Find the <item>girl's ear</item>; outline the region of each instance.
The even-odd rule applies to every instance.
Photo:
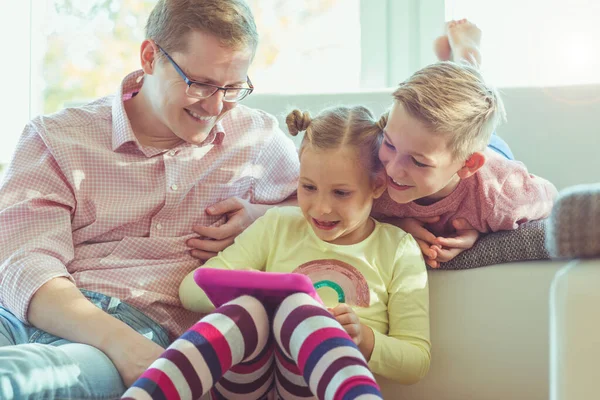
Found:
[[[384,168],[381,168],[381,170],[377,172],[376,176],[373,179],[372,184],[373,192],[373,196],[375,199],[380,197],[386,191],[387,187],[387,175]]]
[[[460,179],[465,179],[473,175],[485,164],[486,160],[485,155],[481,152],[474,152],[467,161],[465,161],[464,165],[457,173]]]

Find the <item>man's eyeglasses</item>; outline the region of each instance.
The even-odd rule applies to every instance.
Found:
[[[247,87],[222,87],[206,83],[197,82],[189,79],[178,65],[165,50],[155,43],[158,48],[167,58],[188,86],[186,92],[188,96],[200,99],[205,99],[210,97],[220,90],[224,92],[223,101],[228,102],[239,102],[255,90],[249,77],[247,77]]]

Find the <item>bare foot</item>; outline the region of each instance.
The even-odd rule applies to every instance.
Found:
[[[444,61],[451,60],[456,62],[465,61],[477,67],[481,64],[481,54],[479,49],[481,40],[481,30],[474,24],[465,19],[449,21],[446,25],[446,34],[439,37],[434,41],[434,50],[439,60]]]

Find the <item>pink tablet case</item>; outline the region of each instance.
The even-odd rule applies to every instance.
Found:
[[[203,289],[216,308],[242,295],[250,295],[255,297],[266,305],[277,306],[288,295],[299,292],[307,293],[321,304],[322,303],[309,277],[305,275],[294,273],[265,272],[252,270],[228,270],[209,268],[198,268],[194,274],[194,279],[198,286]]]

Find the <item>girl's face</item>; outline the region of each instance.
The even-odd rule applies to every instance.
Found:
[[[445,140],[431,132],[422,122],[408,114],[402,105],[397,101],[390,112],[387,125],[384,132],[384,139],[379,152],[379,157],[385,168],[388,180],[388,194],[397,203],[404,204],[414,201],[424,204],[429,204],[447,196],[455,189],[460,180],[457,172],[463,167],[464,161],[454,160]]]
[[[330,243],[344,245],[359,243],[370,235],[374,228],[374,223],[369,217],[374,199],[380,197],[385,190],[385,175],[382,170],[378,177],[373,178],[370,171],[366,169],[358,151],[352,147],[348,146],[333,150],[321,150],[307,145],[302,151],[300,159],[300,175],[298,189],[298,203],[305,217],[319,238]]]

